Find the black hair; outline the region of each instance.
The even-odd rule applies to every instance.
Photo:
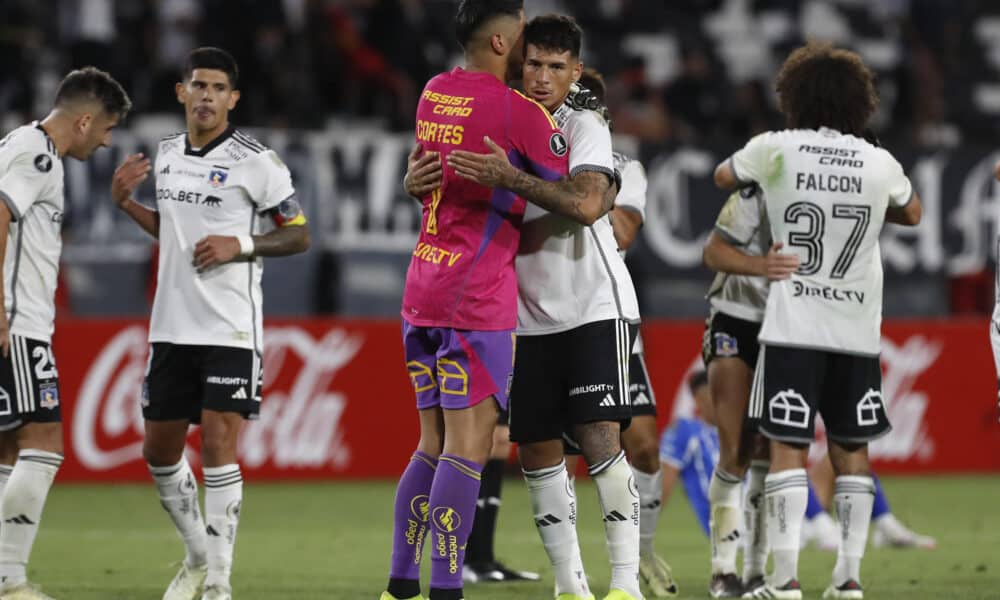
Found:
[[[468,44],[475,33],[484,25],[496,17],[505,16],[518,17],[523,9],[523,0],[462,0],[455,15],[454,22],[455,34],[458,42],[464,49],[468,49]]]
[[[776,79],[775,87],[780,99],[780,107],[789,128],[818,129],[823,126],[860,137],[864,134],[868,121],[877,109],[878,98],[872,73],[856,53],[834,47],[827,43],[812,42],[793,51],[785,61]]]
[[[187,56],[182,74],[182,80],[190,79],[195,69],[211,69],[225,72],[233,89],[237,89],[239,76],[238,66],[232,55],[223,49],[215,47],[200,47],[191,51]]]
[[[91,66],[87,66],[70,72],[61,82],[56,92],[55,105],[62,106],[81,101],[98,102],[105,113],[109,115],[117,115],[121,120],[131,110],[132,103],[128,95],[121,86],[109,73]]]
[[[570,16],[554,14],[550,14],[534,18],[526,25],[524,33],[524,41],[541,49],[559,52],[569,51],[572,58],[579,58],[582,44],[582,30],[574,18]]]

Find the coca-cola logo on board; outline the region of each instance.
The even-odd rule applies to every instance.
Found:
[[[325,469],[343,470],[352,458],[341,423],[349,399],[332,385],[337,373],[358,354],[364,342],[363,336],[337,328],[328,330],[318,340],[299,326],[266,327],[263,362],[264,385],[260,419],[249,423],[243,428],[239,445],[240,461],[244,468],[252,469],[269,463],[278,468]],[[142,458],[143,423],[140,402],[142,385],[148,362],[147,329],[142,326],[130,326],[118,332],[93,358],[82,384],[72,420],[72,443],[75,455],[85,468],[97,471],[111,470]],[[198,456],[188,448],[189,461],[197,464]]]

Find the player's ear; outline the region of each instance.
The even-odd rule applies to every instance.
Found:
[[[227,109],[232,110],[234,109],[241,96],[240,91],[238,90],[232,90],[227,104]]]
[[[500,33],[494,33],[490,38],[491,47],[497,55],[503,55],[507,54],[508,44],[504,37],[504,35]]]
[[[583,70],[585,65],[581,61],[577,61],[575,66],[573,70],[573,83],[578,82],[582,75]]]
[[[185,104],[187,99],[187,90],[185,84],[182,82],[177,82],[175,85],[175,91],[178,103]]]
[[[93,122],[93,115],[89,112],[83,112],[76,120],[76,129],[81,135],[85,135],[87,133]]]

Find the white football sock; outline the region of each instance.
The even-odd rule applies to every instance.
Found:
[[[553,569],[557,594],[567,593],[587,597],[590,593],[580,552],[576,528],[576,500],[572,484],[566,469],[565,461],[561,461],[557,466],[523,472],[531,500],[535,523]]]
[[[748,581],[755,577],[764,575],[768,555],[767,532],[764,505],[764,485],[769,465],[768,461],[752,461],[748,473],[746,495],[744,499],[744,517],[747,530],[744,537],[743,581]]]
[[[712,553],[712,574],[736,573],[736,556],[740,545],[741,513],[740,503],[741,491],[741,479],[716,467],[709,486],[708,495],[710,506],[710,537]]]
[[[596,484],[604,521],[608,551],[611,567],[611,577],[610,588],[621,590],[637,598],[642,597],[638,582],[639,560],[639,533],[640,511],[639,493],[635,487],[632,471],[625,457],[624,451],[620,451],[617,455],[595,465],[589,467],[588,471]]]
[[[13,470],[13,466],[11,465],[0,464],[0,498],[2,498],[5,487]]]
[[[205,516],[207,539],[207,559],[208,571],[205,586],[216,585],[229,586],[235,540],[241,511],[243,485],[239,464],[230,464],[217,467],[203,467],[205,485]]]
[[[37,532],[47,495],[63,459],[62,455],[40,450],[26,449],[21,451],[6,484],[0,508],[0,581],[7,584],[17,584],[26,581],[26,567]]]
[[[838,586],[852,579],[860,583],[860,565],[866,544],[875,492],[872,478],[867,476],[838,476],[835,481],[834,504],[840,527],[841,535],[837,560],[833,573],[833,584]]]
[[[576,501],[566,468],[565,461],[561,461],[557,466],[523,472],[532,503],[534,519],[545,550],[553,567],[557,595],[565,593],[586,597],[591,594],[582,562],[576,528]]]
[[[645,556],[651,556],[655,553],[654,544],[655,536],[662,503],[662,470],[658,469],[652,475],[639,470],[633,466],[632,469],[639,495],[640,507],[640,555]]]
[[[774,558],[774,572],[771,581],[780,586],[792,579],[797,579],[797,566],[800,543],[801,528],[808,499],[808,481],[805,469],[790,469],[766,475],[765,483],[767,536]]]
[[[184,562],[190,567],[203,567],[206,563],[206,539],[205,524],[199,507],[198,490],[196,479],[186,459],[182,457],[176,465],[157,467],[159,466],[147,465],[157,488],[161,503],[173,522],[177,532],[184,542],[186,555]]]

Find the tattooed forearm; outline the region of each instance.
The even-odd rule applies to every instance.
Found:
[[[582,172],[572,178],[553,182],[543,180],[518,170],[513,176],[509,186],[504,186],[529,201],[549,211],[566,217],[584,225],[591,225],[607,212],[613,204],[614,194],[610,194],[610,203],[607,197],[608,190],[611,186],[606,176],[600,173],[589,171]]]
[[[254,255],[265,257],[288,256],[306,251],[311,243],[309,230],[307,225],[293,225],[281,227],[262,235],[253,235],[254,245]]]

